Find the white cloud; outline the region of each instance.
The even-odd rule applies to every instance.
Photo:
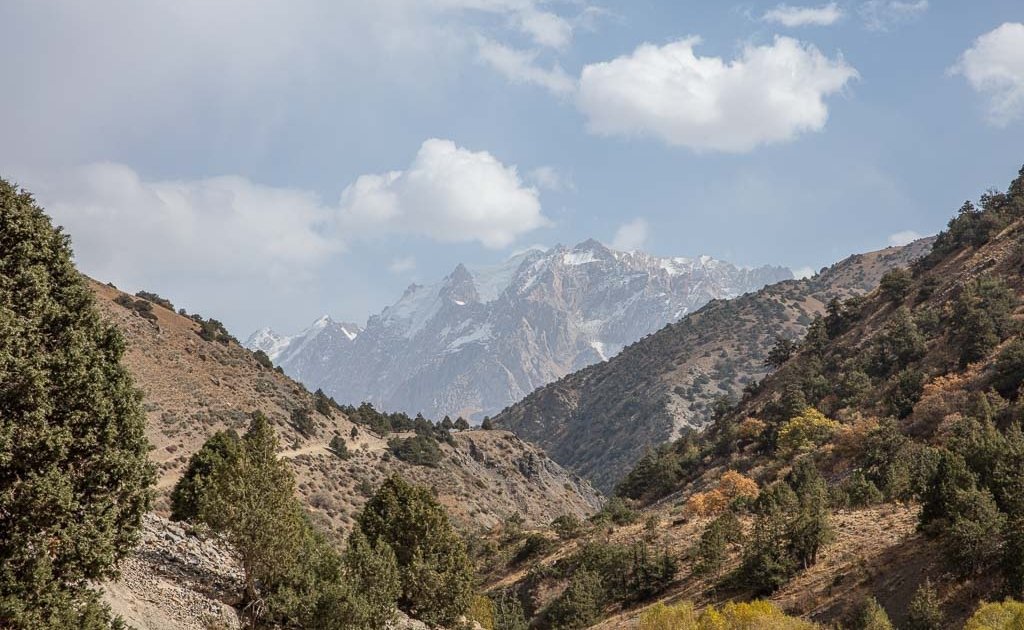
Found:
[[[532,50],[522,50],[509,47],[489,39],[481,38],[478,47],[480,60],[491,66],[513,83],[536,85],[542,87],[559,96],[565,96],[575,92],[575,81],[556,63],[549,69],[540,67],[536,62],[540,51]]]
[[[154,272],[208,273],[212,275],[284,277],[299,275],[321,264],[331,255],[343,249],[341,242],[329,234],[333,213],[315,194],[300,190],[262,186],[243,177],[225,176],[186,181],[147,181],[128,166],[112,163],[93,163],[62,174],[33,181],[32,186],[57,223],[63,224],[72,236],[77,257],[86,268],[104,277],[121,277],[147,267]]]
[[[949,71],[954,74],[962,75],[975,91],[987,97],[988,118],[995,125],[1003,127],[1024,114],[1024,23],[1005,23],[995,29],[979,37],[961,56],[959,60]]]
[[[477,241],[490,248],[506,247],[523,234],[551,223],[542,213],[537,188],[523,186],[515,166],[506,166],[487,152],[472,152],[446,140],[432,139],[424,142],[409,168],[403,171],[361,176],[343,191],[339,218],[341,226],[358,231],[407,232],[424,235],[442,242],[458,242]]]
[[[393,273],[398,274],[403,274],[413,270],[416,268],[416,259],[412,256],[405,256],[401,257],[397,257],[392,260],[389,266],[389,270]]]
[[[860,5],[859,12],[866,26],[869,30],[881,32],[889,31],[899,24],[915,19],[926,12],[930,6],[928,0],[868,0]]]
[[[560,172],[552,166],[542,166],[531,170],[527,174],[527,180],[534,183],[540,189],[558,192],[575,190],[575,186],[571,177]]]
[[[912,230],[906,230],[891,234],[888,238],[888,242],[890,246],[901,246],[906,245],[923,237],[922,235]]]
[[[844,13],[837,3],[833,2],[825,5],[813,7],[796,6],[784,4],[780,4],[765,13],[762,18],[764,21],[778,23],[791,28],[811,25],[822,26],[832,25],[843,17]]]
[[[807,266],[802,266],[800,267],[792,268],[791,270],[795,278],[800,279],[813,277],[817,273],[813,267]]]
[[[649,227],[647,221],[642,218],[636,218],[618,228],[613,238],[611,248],[624,251],[630,251],[642,249],[645,245],[647,241],[649,233]]]
[[[445,140],[427,140],[408,170],[360,177],[346,189],[338,204],[325,203],[312,191],[262,185],[240,176],[224,176],[187,180],[147,180],[125,164],[97,163],[61,171],[19,172],[16,180],[31,188],[57,224],[63,225],[71,236],[78,263],[90,275],[130,287],[175,289],[193,295],[205,291],[213,302],[224,298],[215,287],[234,286],[233,295],[266,292],[270,286],[285,291],[315,277],[332,257],[344,251],[348,243],[365,236],[397,231],[445,242],[478,241],[489,247],[504,247],[523,234],[549,223],[542,213],[537,189],[522,185],[514,166],[505,166],[486,152],[471,152]],[[398,257],[390,266],[395,272],[412,270],[415,259]]]
[[[503,15],[513,27],[530,37],[536,45],[558,49],[563,49],[571,43],[573,35],[573,24],[567,19],[553,12],[540,8],[543,3],[537,0],[431,0],[431,4],[441,9],[452,10],[475,11]]]
[[[747,152],[760,145],[792,140],[800,133],[823,130],[829,113],[823,97],[836,93],[859,74],[840,57],[829,59],[814,46],[786,37],[776,37],[771,45],[745,47],[739,58],[728,62],[718,57],[700,57],[693,52],[700,38],[692,37],[661,46],[642,44],[632,54],[584,67],[581,78],[578,105],[588,118],[588,128],[599,135],[652,136],[672,145],[729,152]]]

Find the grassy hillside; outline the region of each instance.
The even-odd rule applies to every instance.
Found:
[[[931,241],[927,239],[913,244],[850,257],[810,278],[782,282],[732,300],[715,302],[630,346],[609,361],[592,366],[539,389],[495,418],[496,425],[509,429],[526,440],[541,446],[558,462],[590,480],[607,493],[648,450],[679,436],[683,430],[708,426],[720,398],[738,398],[744,389],[767,374],[765,360],[776,338],[796,339],[802,337],[815,317],[824,314],[831,300],[843,300],[873,290],[885,272],[906,265],[927,251]]]
[[[150,457],[158,465],[157,508],[163,514],[168,510],[168,494],[190,458],[214,432],[229,428],[244,432],[251,412],[259,409],[273,421],[298,478],[299,491],[310,513],[336,532],[348,529],[354,516],[380,481],[393,471],[435,489],[440,500],[466,530],[492,527],[513,514],[521,514],[529,523],[546,523],[563,514],[586,516],[597,509],[600,499],[587,483],[566,472],[538,450],[506,431],[451,431],[451,441],[436,442],[441,455],[435,466],[415,465],[394,456],[388,441],[413,437],[411,432],[385,435],[352,420],[338,407],[324,403],[296,382],[260,362],[213,323],[177,313],[154,294],[141,301],[110,286],[92,282],[92,288],[103,315],[123,333],[129,347],[124,361],[144,394],[148,437],[154,447]],[[336,439],[344,443],[348,458],[340,457],[330,445]]]

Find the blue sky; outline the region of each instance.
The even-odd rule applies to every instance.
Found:
[[[83,270],[127,289],[154,289],[189,309],[222,319],[240,336],[264,324],[292,332],[324,313],[359,322],[397,298],[410,282],[436,280],[459,263],[492,264],[525,247],[596,239],[662,255],[710,254],[743,265],[775,264],[814,270],[847,255],[940,229],[963,200],[1008,183],[1024,159],[1024,8],[1015,1],[859,0],[829,3],[541,0],[341,0],[181,2],[9,0],[0,3],[0,65],[7,92],[0,101],[0,173],[31,188],[72,237]]]

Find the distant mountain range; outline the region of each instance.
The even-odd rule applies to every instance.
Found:
[[[244,345],[265,351],[286,373],[313,389],[319,388],[343,403],[371,402],[380,408],[435,417],[460,415],[477,420],[498,411],[544,385],[587,366],[608,359],[632,343],[716,299],[731,298],[792,277],[791,270],[780,267],[744,268],[706,256],[663,258],[636,251],[617,251],[591,239],[572,247],[527,250],[494,267],[469,268],[460,264],[442,281],[427,286],[412,284],[398,301],[370,319],[364,328],[323,317],[298,335],[285,336],[266,329],[255,332]]]

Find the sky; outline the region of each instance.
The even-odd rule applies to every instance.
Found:
[[[124,289],[155,291],[193,312],[220,319],[241,338],[263,325],[293,333],[323,314],[358,323],[397,299],[409,283],[436,281],[459,264],[492,265],[529,246],[571,245],[589,238],[665,256],[711,255],[741,265],[784,265],[805,274],[847,256],[938,232],[964,201],[1009,184],[1024,158],[1024,10],[1019,1],[861,0],[807,3],[652,0],[183,0],[165,2],[130,0],[0,0],[0,175],[29,189],[70,236],[82,271]]]

